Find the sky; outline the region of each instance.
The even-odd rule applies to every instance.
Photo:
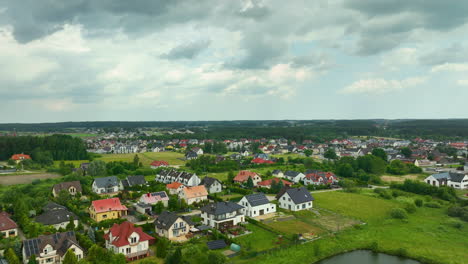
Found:
[[[294,0],[287,1],[273,0],[98,0],[0,0],[0,123],[125,120],[130,121],[296,119],[451,118],[468,118],[468,1],[454,0]]]

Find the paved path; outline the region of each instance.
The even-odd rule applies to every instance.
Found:
[[[343,189],[341,188],[337,188],[333,189],[327,189],[321,190],[311,191],[311,193],[317,193],[328,192],[339,191]]]

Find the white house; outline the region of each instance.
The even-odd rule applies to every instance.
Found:
[[[224,202],[211,203],[204,206],[200,209],[202,213],[201,215],[204,225],[210,226],[217,229],[228,228],[239,224],[245,221],[245,217],[241,210],[245,207],[240,205],[233,202],[228,201]]]
[[[210,194],[222,192],[222,183],[218,179],[210,177],[206,177],[204,178],[203,178],[200,184],[205,186],[205,187]]]
[[[275,213],[276,211],[276,204],[270,203],[265,194],[261,193],[257,193],[244,196],[238,203],[243,206],[242,212],[244,215],[252,218],[263,215]]]
[[[75,227],[79,226],[79,218],[74,213],[70,211],[64,206],[57,204],[53,202],[49,202],[46,206],[43,207],[43,213],[35,217],[35,221],[42,224],[46,226],[52,226],[57,230],[61,228],[65,229],[72,219]]]
[[[121,253],[125,255],[128,261],[132,261],[143,258],[149,256],[149,242],[155,238],[143,232],[141,227],[136,227],[130,222],[126,221],[119,225],[115,223],[104,236],[105,242],[105,246],[108,250],[112,251],[117,254]]]
[[[456,189],[468,189],[468,174],[463,173],[447,172],[443,172],[445,173],[440,173],[431,175],[423,180],[428,184],[438,187],[443,186],[447,186],[452,187]]]
[[[115,176],[110,176],[108,177],[96,178],[93,183],[92,185],[92,189],[94,193],[101,194],[107,194],[116,193],[123,189],[123,186],[120,180]]]
[[[295,183],[298,183],[302,181],[305,177],[305,175],[303,173],[295,171],[291,171],[289,170],[284,173],[284,178]]]
[[[161,170],[156,176],[155,180],[158,182],[163,182],[161,183],[169,184],[174,182],[178,182],[186,186],[195,186],[199,185],[201,181],[200,179],[195,173],[181,172],[174,170]]]
[[[313,203],[314,199],[308,190],[304,186],[299,188],[295,188],[283,189],[276,197],[278,201],[280,208],[287,209],[293,211],[297,211],[309,209],[313,207]]]
[[[208,200],[207,195],[208,197],[208,193],[204,185],[198,185],[200,186],[187,187],[183,188],[181,192],[178,194],[180,198],[185,200],[187,203],[189,205],[203,201]]]
[[[158,235],[162,237],[165,237],[171,240],[176,240],[181,237],[185,237],[190,231],[190,229],[194,227],[194,224],[188,216],[180,216],[172,212],[163,211],[157,218],[154,222],[155,226],[155,230]]]
[[[36,258],[37,263],[47,263],[58,264],[62,263],[68,250],[72,250],[75,254],[79,260],[84,258],[84,252],[78,243],[74,231],[67,231],[69,232],[57,233],[50,235],[42,235],[37,238],[28,239],[23,241],[23,247],[22,251],[23,259],[23,263],[26,264],[28,263],[30,257],[34,255]]]

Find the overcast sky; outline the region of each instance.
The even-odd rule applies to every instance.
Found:
[[[468,1],[460,0],[266,0],[262,1],[212,0],[98,0],[0,0],[0,122],[42,122],[120,120],[221,120],[244,119],[338,119],[378,118],[468,118]]]

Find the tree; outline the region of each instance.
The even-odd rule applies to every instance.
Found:
[[[168,264],[177,264],[181,263],[182,257],[182,253],[180,248],[177,248],[173,254],[169,255],[166,259],[165,263]]]
[[[74,217],[72,216],[71,215],[70,220],[66,227],[67,230],[74,230],[75,228]]]
[[[254,188],[254,183],[252,177],[249,177],[246,184],[246,187],[250,189]]]
[[[400,149],[401,153],[402,154],[407,158],[410,158],[412,154],[412,153],[411,149],[407,147],[404,147]]]
[[[387,155],[385,151],[383,149],[379,148],[376,148],[372,150],[372,155],[373,155],[380,158],[385,161],[387,161]]]
[[[164,209],[164,205],[162,201],[159,201],[154,207],[154,212],[159,215]]]
[[[95,160],[90,163],[88,170],[89,175],[92,176],[105,176],[107,175],[106,164],[104,161],[99,160]]]
[[[330,148],[324,153],[324,157],[328,159],[333,159],[331,160],[337,159],[337,155],[334,149]]]
[[[8,249],[5,254],[5,257],[9,264],[21,264],[21,263],[18,257],[12,248],[8,248]]]
[[[95,233],[93,229],[94,228],[88,228],[88,232],[87,233],[88,237],[92,242],[96,243]]]
[[[66,252],[66,253],[65,257],[62,263],[65,264],[76,264],[78,263],[78,259],[74,252],[70,249]]]
[[[208,263],[213,264],[223,264],[227,262],[227,258],[225,256],[218,252],[210,251],[210,253],[208,255]]]
[[[156,256],[159,258],[165,258],[167,256],[167,252],[168,242],[163,238],[159,238],[156,244],[156,248],[157,248],[156,252]]]
[[[306,157],[310,157],[313,153],[313,151],[309,149],[305,149],[307,150],[304,150],[304,153]]]
[[[235,176],[233,172],[234,171],[229,171],[227,176],[229,184],[230,183],[232,183],[234,178],[235,178]]]
[[[33,254],[34,255],[31,255],[28,261],[28,264],[38,264],[36,258],[37,257]]]
[[[133,164],[135,167],[139,167],[140,160],[138,155],[136,153],[133,160]]]

